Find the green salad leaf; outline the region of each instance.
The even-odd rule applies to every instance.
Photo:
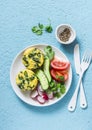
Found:
[[[51,46],[46,46],[44,49],[44,50],[46,54],[49,58],[51,61],[54,57],[55,53],[52,48]]]

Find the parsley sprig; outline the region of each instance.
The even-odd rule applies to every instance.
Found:
[[[46,26],[40,23],[39,22],[37,26],[33,26],[32,28],[32,32],[36,34],[37,35],[42,35],[45,30],[46,32],[51,33],[53,30],[53,28],[52,28],[50,19],[47,20],[49,20],[49,24],[47,25]]]
[[[53,79],[49,84],[49,88],[45,91],[47,91],[47,93],[49,93],[53,92],[55,98],[56,96],[58,98],[66,92],[66,87],[64,82],[59,83],[54,81]]]

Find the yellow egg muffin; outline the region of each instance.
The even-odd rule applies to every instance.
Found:
[[[29,48],[25,50],[24,55],[23,53],[22,61],[26,68],[27,67],[29,69],[35,70],[36,69],[40,68],[43,64],[44,60],[44,56],[42,52],[42,51],[37,48],[32,47],[34,48]]]
[[[37,77],[36,77],[34,72],[30,70],[26,69],[25,69],[21,71],[20,71],[16,77],[16,83],[18,86],[22,91],[33,90],[37,87],[38,81]]]

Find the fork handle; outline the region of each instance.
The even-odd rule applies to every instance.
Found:
[[[77,86],[73,95],[69,103],[68,108],[69,111],[74,111],[76,107],[77,99],[79,88],[82,77],[84,72],[83,71],[80,75],[80,78],[79,78]]]
[[[87,107],[87,102],[85,93],[82,82],[80,84],[80,107],[84,109],[85,108]]]

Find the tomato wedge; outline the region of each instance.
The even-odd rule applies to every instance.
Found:
[[[66,71],[61,71],[53,69],[52,68],[50,72],[53,79],[59,82],[63,82],[64,81],[65,82],[68,78],[68,72]]]
[[[51,66],[53,69],[60,70],[65,70],[69,68],[70,64],[69,62],[60,61],[60,60],[55,59],[51,61]]]

